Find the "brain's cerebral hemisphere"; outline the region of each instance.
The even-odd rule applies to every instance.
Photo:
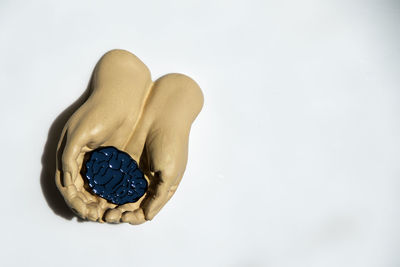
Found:
[[[89,186],[93,193],[115,204],[120,205],[135,202],[141,198],[145,193],[147,189],[147,182],[144,177],[143,172],[139,169],[137,164],[127,153],[120,151],[113,147],[104,147],[93,151],[85,165],[86,167],[86,171],[85,175]]]

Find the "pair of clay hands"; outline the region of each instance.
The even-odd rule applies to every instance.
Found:
[[[149,70],[135,55],[123,50],[112,50],[104,55],[96,66],[92,79],[90,96],[82,106],[73,114],[64,127],[57,150],[56,184],[68,205],[81,217],[88,220],[113,223],[124,222],[139,224],[152,219],[173,195],[184,173],[187,161],[188,141],[191,125],[203,106],[203,96],[201,90],[193,80],[182,74],[169,74],[152,82]],[[121,205],[115,205],[102,198],[91,193],[85,186],[81,170],[86,153],[103,146],[113,146],[128,153],[139,165],[149,183],[149,190],[138,202]]]

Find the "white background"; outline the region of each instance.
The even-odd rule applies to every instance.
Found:
[[[2,1],[0,5],[0,140],[1,181],[0,266],[244,266],[393,267],[400,266],[400,138],[400,72],[400,3],[395,0],[357,1],[214,1]],[[114,48],[124,48],[134,53],[148,65],[154,78],[169,72],[182,72],[194,78],[204,90],[205,105],[192,129],[187,170],[177,193],[153,221],[137,226],[80,222],[70,216],[53,184],[54,159],[53,152],[64,111],[84,92],[94,66],[103,53]]]

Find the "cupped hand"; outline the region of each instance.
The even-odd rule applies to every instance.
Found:
[[[149,70],[135,55],[123,50],[113,50],[104,55],[96,66],[91,84],[91,93],[88,99],[71,117],[65,126],[58,147],[57,158],[56,184],[67,203],[80,217],[94,221],[121,222],[128,222],[132,224],[138,224],[152,219],[173,195],[182,177],[186,166],[187,158],[188,138],[191,124],[203,106],[203,96],[199,87],[192,79],[180,74],[169,74],[152,83]],[[81,172],[85,154],[101,146],[113,146],[120,150],[127,152],[139,165],[149,183],[149,190],[138,202],[121,205],[116,205],[94,194],[84,186],[84,179]]]

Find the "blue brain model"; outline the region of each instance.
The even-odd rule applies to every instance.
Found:
[[[135,202],[141,198],[145,194],[148,185],[142,171],[138,167],[137,163],[127,153],[120,151],[113,147],[104,147],[94,150],[91,154],[89,159],[86,163],[86,176],[89,185],[93,193],[115,204],[120,205]]]

